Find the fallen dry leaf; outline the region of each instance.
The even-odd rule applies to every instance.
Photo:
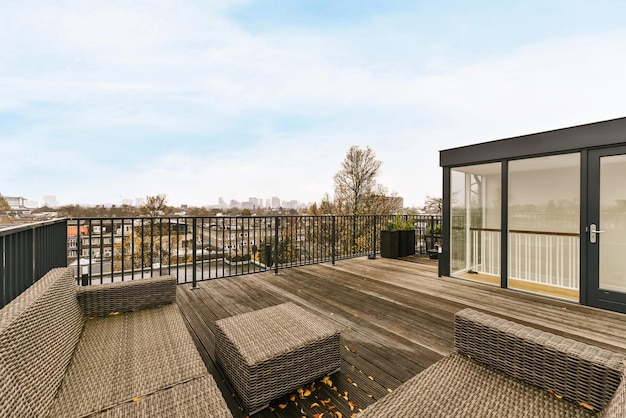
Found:
[[[306,397],[307,397],[311,395],[311,390],[307,389],[305,391],[304,389],[303,396]]]
[[[131,400],[134,402],[138,402],[142,400],[142,398],[140,397],[136,397]]]
[[[351,383],[354,381],[349,377],[348,376],[346,380],[350,383]]]
[[[355,409],[356,405],[354,402],[350,401],[348,401],[348,405],[349,405],[351,411],[353,411]]]
[[[287,406],[287,404],[280,404],[278,405],[280,409],[285,409]]]
[[[337,418],[343,418],[343,416],[341,412],[337,411],[335,414]]]
[[[320,403],[325,406],[332,401],[331,400],[329,397],[328,399],[322,400],[320,400]]]
[[[553,390],[551,389],[547,389],[548,393],[552,394],[554,396],[558,399],[562,399],[563,397],[564,396],[557,393]]]
[[[369,379],[372,381],[374,381],[374,377],[372,376],[368,376],[368,380]]]
[[[582,407],[593,411],[595,408],[587,403],[583,402],[579,402],[579,404],[578,405]]]
[[[313,408],[321,406],[319,404],[315,402],[316,403],[312,403],[310,406],[310,408]]]
[[[323,383],[324,383],[329,386],[332,386],[332,380],[328,377],[330,376],[325,376],[319,381]]]
[[[394,391],[390,388],[387,388],[387,391],[390,393]]]
[[[296,397],[295,394],[293,394],[290,396],[290,400],[293,402],[295,402]]]
[[[313,415],[313,418],[319,418],[323,417],[324,414],[322,413],[317,414]]]

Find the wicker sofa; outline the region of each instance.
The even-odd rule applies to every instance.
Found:
[[[436,363],[402,385],[395,391],[379,400],[359,414],[358,418],[403,417],[585,417],[626,418],[626,380],[623,355],[558,336],[470,309],[466,309],[455,314],[455,352]]]
[[[72,270],[62,268],[52,270],[0,311],[0,416],[33,417],[57,417],[190,416],[224,418],[232,416],[214,380],[207,370],[190,336],[175,300],[176,294],[176,279],[170,276],[81,288],[77,288]]]

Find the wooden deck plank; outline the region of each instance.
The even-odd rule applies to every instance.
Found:
[[[575,304],[459,279],[438,277],[436,261],[411,258],[400,260],[358,258],[338,261],[335,265],[329,263],[280,270],[279,276],[269,272],[200,282],[198,290],[190,290],[188,285],[179,286],[177,300],[208,369],[214,376],[236,418],[246,415],[219,365],[215,365],[213,323],[218,319],[290,301],[333,322],[342,329],[342,370],[332,376],[333,388],[316,381],[313,394],[305,399],[284,397],[271,403],[271,408],[256,414],[254,418],[311,416],[324,412],[324,417],[333,416],[332,411],[340,411],[345,418],[352,414],[351,407],[364,408],[453,350],[453,314],[467,306],[585,342],[626,353],[626,315],[586,307]]]

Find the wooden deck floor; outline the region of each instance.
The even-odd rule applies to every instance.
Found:
[[[341,416],[349,417],[360,408],[364,408],[453,350],[453,314],[467,306],[585,342],[626,353],[626,315],[601,310],[457,279],[437,277],[436,264],[427,259],[417,258],[401,260],[359,258],[339,261],[335,265],[323,264],[281,270],[279,276],[269,272],[203,282],[193,292],[188,285],[179,285],[177,300],[187,320],[192,334],[209,370],[214,376],[236,418],[246,416],[232,388],[214,361],[214,338],[212,328],[215,320],[290,301],[333,321],[342,329],[342,370],[331,377],[333,387],[317,381],[311,395],[303,399],[298,396],[284,396],[253,417],[311,417],[324,412],[323,417]]]

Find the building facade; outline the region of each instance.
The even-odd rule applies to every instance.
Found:
[[[626,257],[626,118],[611,120],[440,151],[440,164],[443,169],[444,227],[439,269],[440,274],[577,302],[582,304],[626,313],[626,267],[620,258]]]

